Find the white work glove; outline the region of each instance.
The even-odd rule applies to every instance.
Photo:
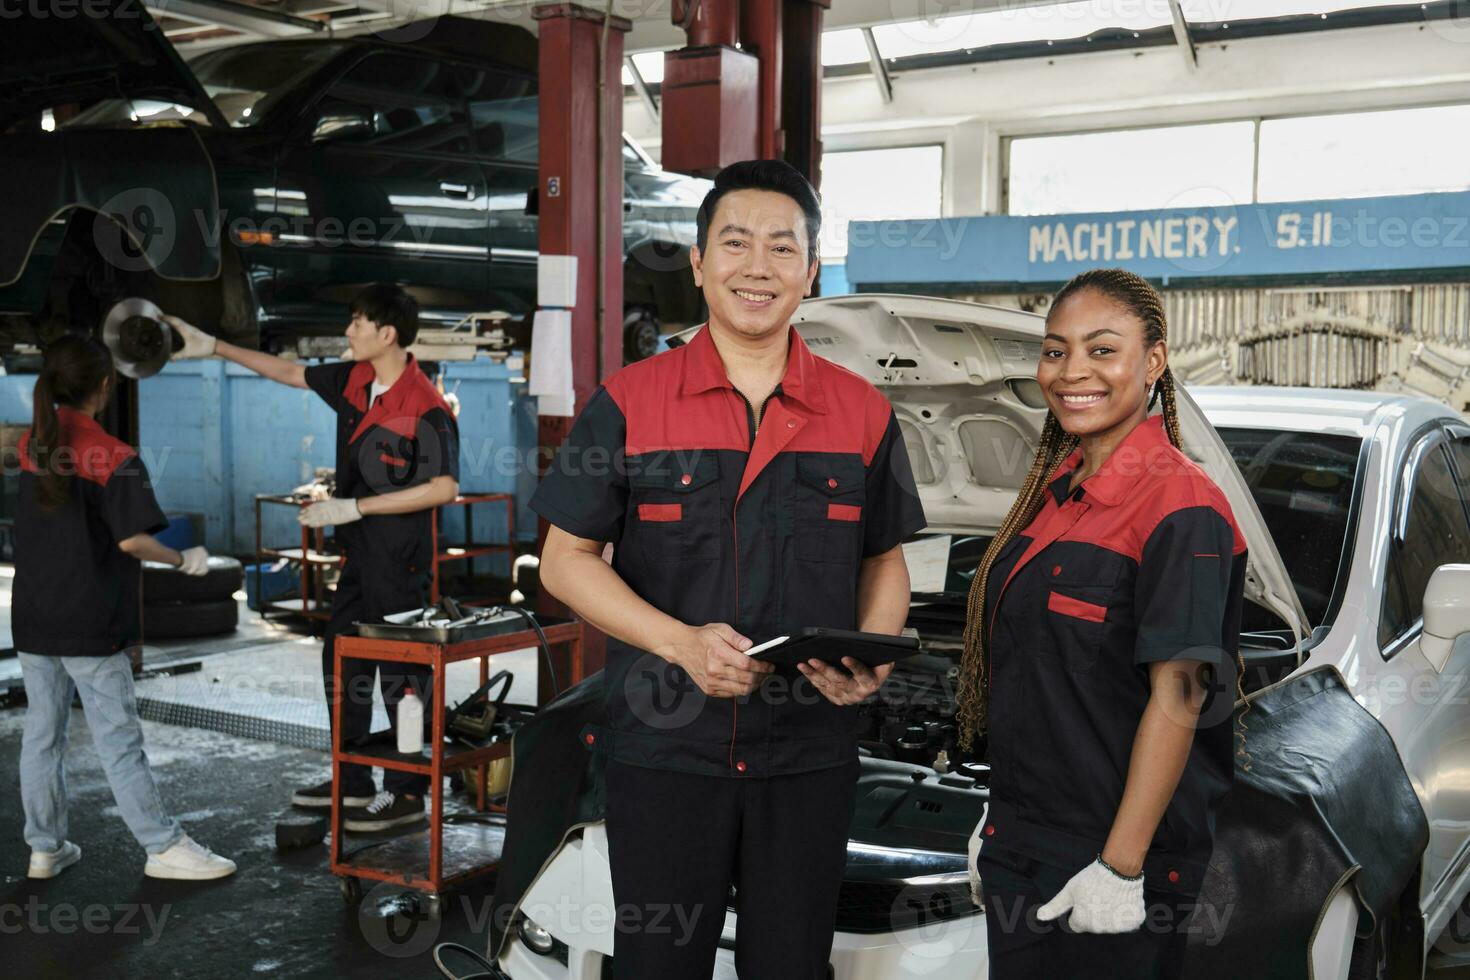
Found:
[[[313,528],[331,525],[343,525],[359,520],[362,516],[356,499],[332,497],[325,500],[307,505],[299,510],[298,519],[302,525]]]
[[[183,340],[183,348],[171,356],[176,359],[201,359],[215,356],[217,339],[179,317],[164,314],[162,318]]]
[[[183,574],[191,576],[202,576],[207,573],[209,555],[206,548],[202,546],[186,548],[181,553],[182,560],[178,568]]]
[[[1045,922],[1054,920],[1071,910],[1070,925],[1073,932],[1102,934],[1131,932],[1140,928],[1145,919],[1145,905],[1143,897],[1143,878],[1141,874],[1135,879],[1125,879],[1098,859],[1073,876],[1055,897],[1037,910],[1037,920]]]

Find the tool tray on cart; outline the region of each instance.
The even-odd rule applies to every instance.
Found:
[[[439,605],[389,615],[380,623],[356,622],[357,635],[368,638],[392,640],[404,642],[449,644],[472,641],[492,636],[523,631],[532,627],[520,612],[500,606],[462,610],[455,606],[458,617],[443,608],[450,600],[446,599]]]

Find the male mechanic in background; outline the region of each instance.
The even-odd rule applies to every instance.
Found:
[[[174,316],[165,318],[186,342],[178,357],[224,357],[276,382],[315,391],[337,414],[335,496],[302,508],[300,521],[311,528],[332,525],[345,558],[324,637],[322,664],[329,712],[339,696],[333,681],[334,638],[360,621],[380,621],[387,614],[420,608],[426,601],[432,554],[431,510],[458,496],[458,428],[447,403],[407,350],[418,334],[418,302],[399,285],[381,282],[362,289],[349,306],[348,360],[309,366],[220,341]],[[427,776],[385,769],[382,792],[376,794],[369,766],[342,765],[343,829],[366,833],[423,820]],[[370,732],[374,670],[378,675],[391,722],[408,683],[429,711],[432,690],[428,667],[351,659],[343,661],[342,740],[345,744]],[[333,787],[331,779],[293,794],[292,803],[307,807],[331,807]]]
[[[801,174],[781,161],[746,161],[721,170],[699,211],[692,271],[709,307],[708,324],[687,343],[610,376],[587,403],[530,505],[551,524],[542,555],[540,583],[608,637],[607,728],[584,732],[589,747],[606,753],[606,826],[618,918],[613,971],[619,980],[710,977],[731,884],[738,890],[737,970],[743,978],[817,980],[826,976],[856,780],[855,705],[876,691],[892,665],[872,670],[848,657],[845,670],[812,660],[786,677],[743,653],[753,644],[812,625],[897,635],[905,624],[911,592],[900,542],[925,525],[893,408],[868,381],[811,353],[790,320],[817,273],[819,198]],[[601,559],[606,542],[615,543],[611,567]]]

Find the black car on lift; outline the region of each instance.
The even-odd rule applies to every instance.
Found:
[[[0,34],[0,350],[43,339],[55,330],[96,323],[116,299],[139,294],[238,343],[322,354],[321,338],[341,334],[345,302],[364,282],[401,281],[418,297],[426,325],[450,326],[469,314],[499,311],[525,319],[536,306],[538,113],[536,37],[520,27],[444,16],[410,35],[411,44],[376,36],[260,42],[204,51],[186,64],[142,8],[130,0],[105,0],[110,16],[61,19],[25,13]],[[625,353],[632,360],[654,352],[661,327],[699,322],[703,305],[687,268],[697,209],[709,182],[664,172],[624,138]]]

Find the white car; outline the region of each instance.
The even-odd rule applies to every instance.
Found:
[[[1430,827],[1428,843],[1401,907],[1422,917],[1422,929],[1394,929],[1399,954],[1423,967],[1431,942],[1404,951],[1402,936],[1439,937],[1470,889],[1470,700],[1462,687],[1470,657],[1470,426],[1444,405],[1410,397],[1338,390],[1237,387],[1191,389],[1178,399],[1185,449],[1225,490],[1250,550],[1242,642],[1250,693],[1329,665],[1390,737]],[[987,976],[984,912],[972,903],[965,846],[986,805],[985,766],[960,761],[954,744],[953,699],[968,576],[1027,473],[1046,409],[1034,376],[1044,327],[1041,316],[964,302],[907,296],[865,294],[807,301],[795,325],[812,350],[867,377],[891,399],[901,423],[930,528],[909,548],[915,595],[910,622],[924,641],[924,654],[897,670],[865,714],[864,762],[831,961],[834,980]],[[572,826],[521,897],[507,939],[488,954],[512,980],[600,980],[613,954],[614,905],[602,824]],[[1309,953],[1315,978],[1346,978],[1360,912],[1345,879],[1321,909]],[[714,976],[734,977],[734,904],[728,913]],[[1378,925],[1380,947],[1389,925]]]

